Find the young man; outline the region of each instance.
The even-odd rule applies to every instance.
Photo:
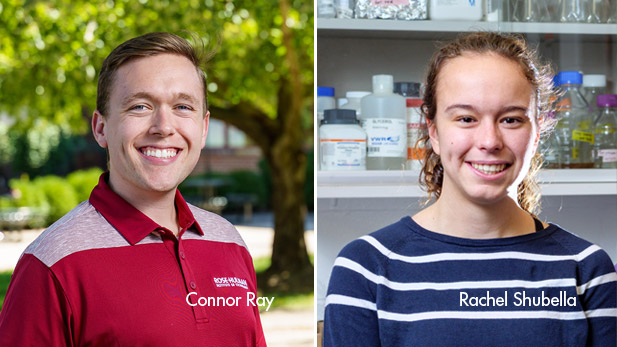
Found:
[[[250,299],[255,297],[256,287],[252,260],[241,237],[231,224],[216,215],[187,204],[176,188],[193,169],[205,144],[209,115],[207,108],[206,78],[200,67],[200,56],[186,40],[168,33],[151,33],[120,44],[104,61],[98,83],[97,108],[93,115],[92,126],[96,141],[109,152],[109,171],[102,175],[89,200],[82,203],[51,226],[26,249],[15,270],[0,317],[0,346],[36,345],[55,346],[73,345],[242,346],[265,346],[258,309]]]

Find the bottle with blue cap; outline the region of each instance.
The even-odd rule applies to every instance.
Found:
[[[557,103],[556,115],[558,119],[558,123],[556,127],[556,134],[560,143],[560,155],[562,162],[562,167],[567,168],[590,168],[594,167],[592,152],[594,142],[593,125],[593,120],[589,112],[589,106],[582,94],[580,90],[582,82],[582,74],[577,71],[561,71],[558,76],[560,86],[564,93]]]

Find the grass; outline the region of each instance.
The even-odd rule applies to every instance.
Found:
[[[4,272],[0,272],[0,310],[2,309],[2,305],[4,301],[10,280],[11,279],[12,271],[6,271]]]
[[[283,294],[279,293],[266,293],[268,294],[258,293],[259,296],[274,297],[274,300],[271,305],[270,309],[283,307],[286,308],[298,309],[303,308],[312,308],[314,304],[314,293],[305,293],[291,294],[287,293]],[[267,270],[271,263],[270,257],[262,257],[253,259],[254,266],[257,276]],[[310,253],[309,257],[312,264],[314,264],[314,255]],[[260,309],[262,312],[266,309]]]
[[[314,293],[304,294],[286,294],[268,293],[267,296],[275,298],[271,305],[270,309],[279,307],[292,308],[312,308],[314,301]],[[0,272],[0,310],[1,310],[12,274],[12,271],[7,271],[3,272]],[[254,267],[257,274],[264,272],[270,265],[271,261],[269,257],[262,257],[254,259]],[[314,258],[311,253],[310,258],[312,263],[314,263]]]

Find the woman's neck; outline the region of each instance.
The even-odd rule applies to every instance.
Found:
[[[509,237],[522,235],[534,232],[535,228],[533,218],[525,211],[520,208],[511,198],[507,197],[493,203],[484,205],[477,204],[467,200],[458,200],[445,198],[441,196],[435,203],[417,214],[413,218],[417,223],[426,229],[439,233],[463,238],[476,239],[485,239]]]

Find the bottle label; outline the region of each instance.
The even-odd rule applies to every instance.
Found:
[[[407,160],[421,160],[424,156],[425,149],[420,147],[416,147],[417,142],[424,134],[426,128],[426,124],[422,120],[421,111],[419,107],[407,107]]]
[[[610,163],[617,162],[617,149],[600,149],[602,150],[598,150],[598,156],[602,158],[602,162],[605,163]]]
[[[376,6],[380,6],[399,5],[409,5],[409,0],[370,0],[371,4]]]
[[[594,137],[593,133],[577,130],[573,130],[572,135],[572,139],[576,141],[587,142],[593,144],[594,142]]]
[[[366,139],[320,139],[321,170],[366,170]]]
[[[362,125],[368,136],[368,157],[405,157],[407,149],[406,122],[404,119],[383,118],[369,118],[364,121]]]

